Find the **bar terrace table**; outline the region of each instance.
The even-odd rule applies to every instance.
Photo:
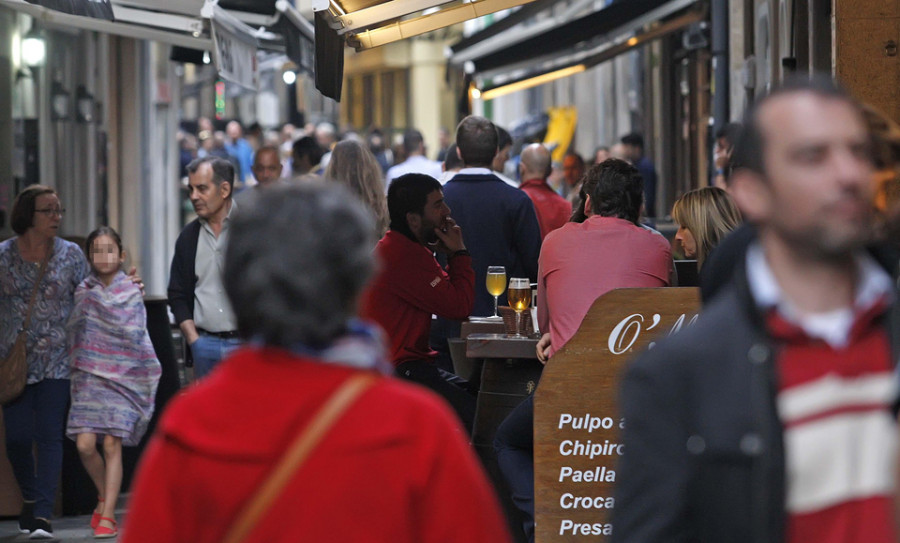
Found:
[[[536,358],[537,338],[511,338],[502,333],[484,333],[484,324],[478,323],[468,329],[476,328],[479,332],[466,335],[468,323],[463,323],[463,334],[466,338],[466,356],[481,362],[481,378],[472,437],[473,444],[496,488],[507,515],[512,533],[517,542],[525,541],[520,513],[511,500],[509,490],[501,476],[493,446],[494,437],[498,427],[510,412],[530,394],[535,391],[543,366]],[[502,323],[497,323],[497,332],[503,332]]]

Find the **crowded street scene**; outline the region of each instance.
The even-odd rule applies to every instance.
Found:
[[[429,543],[900,543],[900,42],[900,0],[0,0],[0,543],[23,541]]]

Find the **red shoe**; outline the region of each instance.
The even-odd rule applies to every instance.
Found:
[[[102,506],[100,513],[95,509],[92,515],[90,525],[91,529],[96,529],[99,524],[101,518],[102,512]],[[98,506],[104,503],[104,498],[98,498]]]
[[[104,521],[108,522],[112,524],[112,528],[107,527],[99,524],[94,530],[94,539],[104,539],[113,538],[118,535],[116,521],[112,519],[105,517],[100,517],[100,522]]]

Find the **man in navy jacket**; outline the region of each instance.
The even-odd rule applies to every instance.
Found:
[[[459,154],[465,166],[444,187],[445,201],[453,211],[455,220],[466,233],[466,244],[472,257],[475,274],[475,303],[472,316],[487,316],[493,314],[493,298],[485,288],[487,266],[505,266],[508,277],[527,277],[532,283],[537,281],[537,263],[541,245],[540,228],[533,205],[527,194],[506,184],[491,171],[491,164],[498,151],[498,137],[496,127],[484,117],[470,116],[462,120],[457,128],[456,141]],[[500,306],[506,304],[505,292],[499,299]]]

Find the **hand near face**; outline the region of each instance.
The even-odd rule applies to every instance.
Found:
[[[465,249],[461,228],[456,223],[453,219],[448,217],[443,225],[434,229],[434,232],[438,239],[436,250],[443,253],[450,254]]]

